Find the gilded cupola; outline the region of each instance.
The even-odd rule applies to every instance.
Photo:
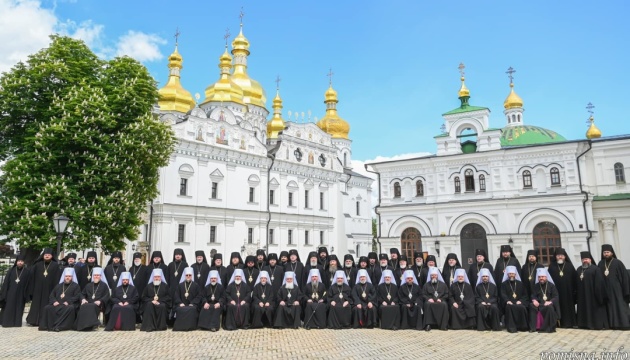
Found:
[[[329,87],[325,94],[326,113],[324,117],[318,121],[317,126],[324,131],[329,134],[334,138],[348,139],[348,136],[350,129],[349,123],[347,122],[338,115],[336,107],[338,102],[337,92],[332,88],[332,82],[330,82]]]
[[[178,45],[176,41],[174,52],[168,58],[169,77],[165,86],[158,90],[159,97],[158,102],[161,111],[174,111],[186,113],[195,107],[196,103],[193,97],[180,83],[180,75],[182,68],[183,59],[181,55],[178,51]]]
[[[248,40],[243,34],[243,24],[241,22],[239,35],[232,41],[232,50],[231,52],[234,57],[234,63],[233,72],[231,77],[232,81],[242,88],[243,92],[243,100],[246,104],[250,104],[265,108],[266,100],[265,92],[261,85],[255,80],[250,78],[247,72],[247,59],[250,54],[249,48],[250,44]]]
[[[232,80],[231,76],[232,62],[232,58],[228,52],[227,44],[224,53],[220,56],[219,61],[220,76],[217,82],[207,87],[205,91],[205,98],[204,103],[211,102],[232,102],[245,105],[243,97],[244,93],[242,88]]]

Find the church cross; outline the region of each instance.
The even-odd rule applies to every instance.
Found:
[[[241,7],[240,16],[239,14],[240,22],[241,27],[243,24],[243,18],[245,14],[243,10],[243,7]]]
[[[514,82],[513,81],[513,73],[514,73],[517,71],[515,70],[511,67],[510,66],[506,72],[506,75],[507,73],[510,80],[510,83]]]
[[[176,30],[175,35],[174,34],[175,39],[176,43],[175,41],[176,47],[178,44],[178,39],[181,34],[177,26]]]
[[[464,63],[460,63],[458,67],[460,74],[461,77],[464,77],[465,75],[465,70],[464,72],[465,67]]]
[[[329,72],[327,75],[329,78],[329,85],[332,86],[332,78],[334,74],[332,71],[332,67],[331,69],[330,67]]]
[[[593,109],[596,107],[590,102],[589,102],[586,107],[587,110],[590,115],[592,116],[594,112]]]
[[[279,84],[281,81],[281,79],[278,74],[277,77],[275,81],[276,82],[277,90],[279,90]]]
[[[229,28],[226,28],[224,38],[226,46],[227,46],[228,42],[228,40],[231,34],[230,35]]]

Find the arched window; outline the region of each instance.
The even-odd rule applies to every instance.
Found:
[[[479,177],[479,183],[480,191],[486,191],[486,187],[485,176],[482,174],[480,174]]]
[[[344,153],[343,156],[343,166],[346,167],[347,167],[347,153]]]
[[[531,172],[527,170],[523,172],[523,187],[526,188],[532,188],[532,181]]]
[[[475,191],[474,178],[473,171],[469,169],[465,171],[465,190],[468,192],[473,192]]]
[[[415,228],[407,228],[402,232],[401,237],[401,246],[402,254],[407,256],[408,259],[414,259],[414,252],[421,252],[422,250],[421,233]]]
[[[519,113],[517,117],[518,119],[519,124],[521,121],[521,116]]]
[[[626,182],[625,179],[624,167],[622,163],[615,163],[614,166],[614,170],[616,183],[624,183]]]
[[[551,168],[550,172],[551,180],[551,185],[560,185],[560,174],[558,168],[554,167],[555,168]]]
[[[460,193],[461,191],[461,186],[459,177],[455,177],[454,181],[455,189],[455,193]]]
[[[555,248],[561,247],[561,241],[560,232],[556,225],[550,222],[541,222],[534,227],[533,234],[533,240],[538,262],[546,266],[549,264],[554,253]]]
[[[422,180],[418,180],[416,183],[416,196],[418,197],[422,197],[424,194],[424,188]]]
[[[400,198],[401,196],[401,187],[399,182],[395,182],[394,185],[394,198]]]

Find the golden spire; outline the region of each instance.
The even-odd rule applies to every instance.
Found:
[[[593,110],[594,106],[593,104],[589,102],[590,103],[586,106],[587,110],[590,114],[589,120],[590,124],[589,128],[586,133],[586,137],[589,139],[600,138],[602,135],[601,131],[595,126],[594,121]]]
[[[165,86],[158,90],[159,99],[158,104],[161,111],[176,111],[186,113],[197,105],[192,95],[186,90],[182,86],[180,82],[180,74],[183,67],[183,59],[178,50],[178,38],[180,34],[178,28],[175,34],[175,47],[174,52],[168,57],[169,78]]]
[[[506,72],[510,80],[510,86],[511,90],[510,93],[504,102],[504,109],[520,108],[524,107],[523,106],[523,100],[515,93],[514,89],[513,78],[513,74],[517,71],[510,67]]]
[[[276,89],[277,90],[275,98],[273,100],[273,105],[274,113],[272,118],[267,124],[267,139],[274,139],[278,137],[278,133],[284,130],[285,126],[285,122],[282,116],[282,100],[279,94],[279,84],[281,80],[279,76],[277,76],[276,83],[277,86]]]
[[[461,105],[464,106],[468,105],[468,100],[470,97],[470,92],[466,86],[465,83],[465,66],[462,62],[458,67],[460,74],[461,86],[459,91],[458,92],[458,97],[461,101]]]
[[[331,68],[328,74],[329,78],[329,87],[325,94],[326,114],[317,124],[318,127],[329,134],[334,138],[339,138],[348,139],[348,135],[350,130],[350,127],[348,123],[337,114],[336,104],[338,103],[337,92],[332,87],[332,78],[333,74]]]
[[[204,103],[215,101],[226,102],[232,102],[240,104],[245,104],[243,98],[243,89],[231,79],[230,73],[232,68],[232,58],[228,52],[227,44],[227,40],[230,36],[229,29],[226,29],[226,33],[224,37],[225,41],[225,48],[224,52],[219,59],[220,78],[217,82],[207,87],[205,91],[205,98]]]
[[[250,78],[247,72],[247,58],[250,54],[249,47],[250,45],[248,40],[243,34],[243,21],[244,13],[241,8],[240,19],[240,31],[238,35],[232,42],[232,55],[234,55],[234,70],[232,76],[232,80],[243,89],[243,101],[247,104],[252,104],[265,108],[266,98],[265,92],[261,85],[255,80]]]

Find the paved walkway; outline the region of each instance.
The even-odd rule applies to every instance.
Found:
[[[20,328],[0,328],[0,359],[73,358],[78,356],[92,360],[99,359],[279,359],[287,358],[300,359],[458,359],[630,359],[630,331],[591,331],[568,329],[560,329],[554,334],[491,332],[481,332],[468,330],[454,331],[390,331],[374,329],[366,330],[278,330],[270,329],[210,332],[198,331],[185,333],[168,331],[147,333],[138,331],[132,332],[105,332],[101,329],[87,333],[71,331],[58,333],[39,331],[35,328],[27,326]],[[616,352],[622,346],[626,347],[615,358],[613,353],[603,357],[602,351]],[[557,352],[570,352],[572,348],[574,357],[561,357]],[[587,357],[576,352],[589,352]]]

